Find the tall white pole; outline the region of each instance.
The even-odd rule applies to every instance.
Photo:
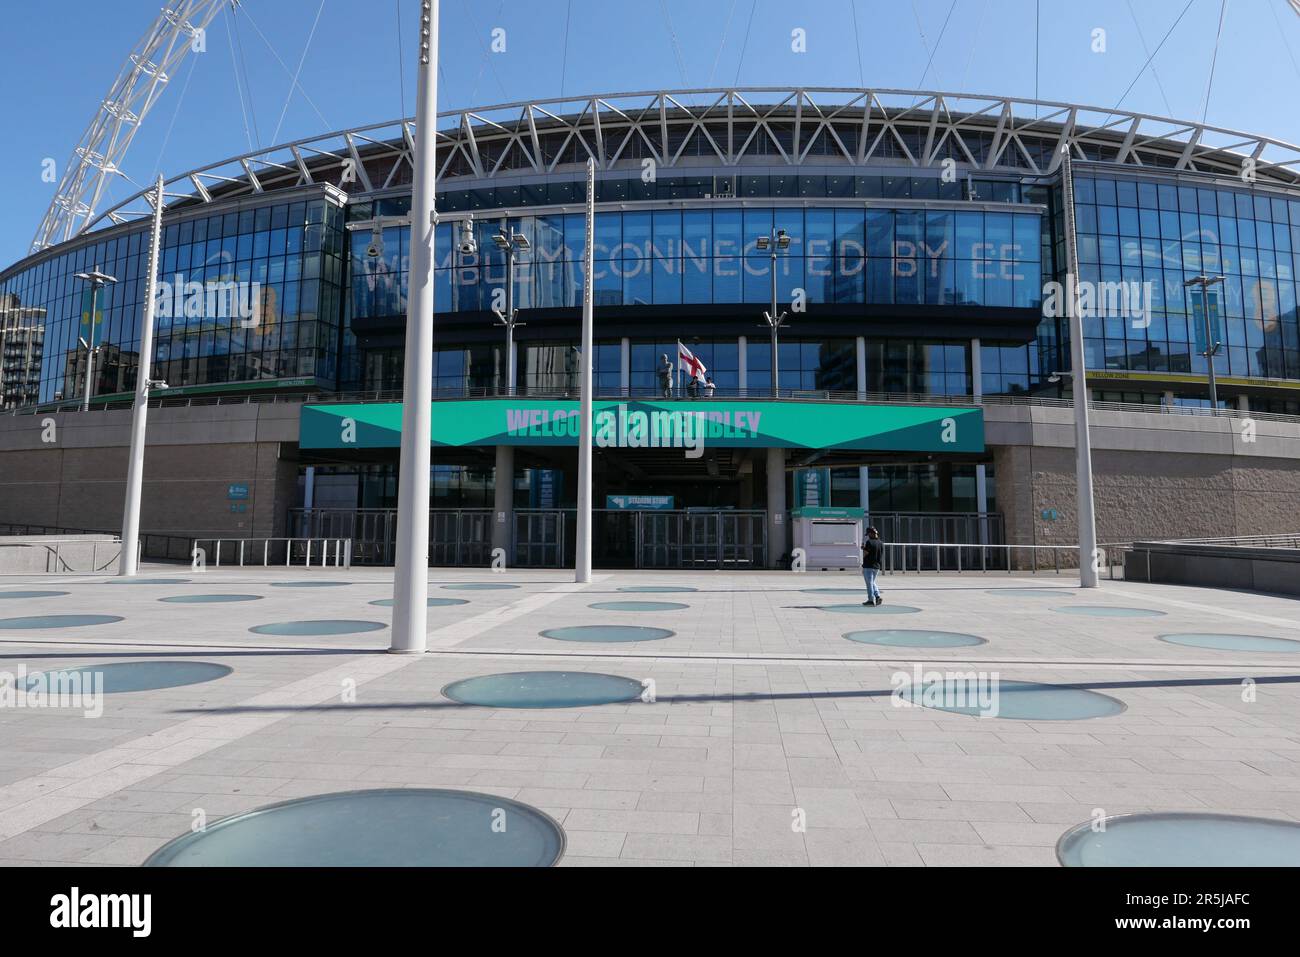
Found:
[[[1067,298],[1071,351],[1071,376],[1076,438],[1076,474],[1080,578],[1081,588],[1098,588],[1097,549],[1086,373],[1086,358],[1078,296],[1079,271],[1075,227],[1074,198],[1071,158],[1068,143],[1063,147],[1062,168],[1062,185],[1067,274]]]
[[[431,442],[434,293],[433,277],[435,224],[437,72],[439,0],[422,0],[419,54],[407,325],[405,342],[404,395],[399,473],[398,524],[391,645],[390,652],[417,654],[426,651]]]
[[[163,176],[159,173],[154,200],[154,210],[139,352],[136,392],[132,421],[129,461],[125,495],[119,576],[133,576],[138,572],[139,530],[146,434],[147,406],[150,381],[157,293],[156,286],[160,254],[163,202]]]
[[[591,581],[592,519],[593,364],[593,313],[595,166],[594,159],[589,158],[587,163],[586,200],[585,276],[583,286],[583,307],[580,370],[580,430],[578,452],[577,537],[575,563],[575,582],[582,583]]]

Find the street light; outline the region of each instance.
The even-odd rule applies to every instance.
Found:
[[[100,287],[119,281],[114,277],[103,273],[97,267],[91,271],[76,274],[75,278],[91,284],[91,301],[87,334],[87,338],[78,338],[87,351],[87,365],[85,391],[82,412],[88,412],[93,388],[94,356],[98,350],[94,343],[98,295]]]
[[[514,329],[525,324],[517,321],[517,311],[514,307],[514,274],[516,253],[530,250],[530,244],[526,236],[517,232],[503,224],[500,230],[492,236],[493,243],[506,254],[506,299],[504,312],[499,310],[493,310],[499,322],[506,329],[506,355],[507,367],[506,374],[507,394],[513,395],[516,384],[516,373],[515,352],[513,343]]]
[[[1207,358],[1208,386],[1211,414],[1217,414],[1218,405],[1217,398],[1217,386],[1214,365],[1214,359],[1222,343],[1213,338],[1213,330],[1209,308],[1208,287],[1226,281],[1224,276],[1208,276],[1203,274],[1184,281],[1184,287],[1199,286],[1201,290],[1202,314],[1206,346],[1206,351],[1200,354]]]
[[[791,239],[784,229],[776,229],[767,236],[759,236],[756,241],[757,250],[770,250],[771,272],[771,310],[762,314],[769,327],[771,338],[772,393],[774,398],[779,396],[778,332],[788,314],[784,311],[777,315],[777,280],[776,267],[778,250],[785,250],[789,248]]]

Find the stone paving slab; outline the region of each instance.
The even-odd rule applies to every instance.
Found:
[[[1086,593],[1066,576],[900,575],[885,579],[886,601],[921,609],[901,616],[826,610],[857,599],[806,589],[861,586],[856,575],[709,572],[603,572],[583,587],[561,571],[430,570],[430,594],[467,603],[429,609],[429,654],[388,656],[390,609],[368,603],[392,596],[390,570],[191,569],[153,566],[141,578],[184,578],[184,583],[119,585],[99,576],[5,576],[0,591],[55,587],[67,596],[0,601],[0,617],[108,613],[124,620],[92,627],[0,629],[0,671],[43,671],[131,661],[202,661],[228,665],[232,673],[204,684],[105,696],[98,718],[67,709],[0,707],[0,865],[136,865],[201,816],[208,822],[295,797],[385,787],[457,787],[519,800],[551,814],[567,832],[566,866],[1053,866],[1059,835],[1093,816],[1151,810],[1209,810],[1300,820],[1300,655],[1186,648],[1157,640],[1160,634],[1213,631],[1300,639],[1300,602],[1239,592],[1107,581]],[[891,690],[915,668],[1088,688],[1124,702],[1121,714],[1086,720],[1013,720],[898,706]],[[606,673],[654,682],[656,700],[550,710],[468,706],[444,697],[441,689],[465,677],[529,670]],[[846,642],[845,632],[869,629],[954,630],[987,639],[983,645],[933,650]],[[628,624],[670,629],[672,638],[634,643],[565,642],[539,636],[544,629],[583,624]],[[378,621],[383,629],[348,634],[271,636],[249,630],[267,623],[328,620]],[[1084,618],[1055,610],[1082,604],[1161,611],[1148,618]],[[687,609],[644,612],[596,611],[592,602],[631,599],[683,603]],[[258,601],[210,605],[161,602],[163,596],[256,593]],[[695,592],[634,595],[617,589],[635,585],[685,585]],[[513,583],[514,589],[468,590],[441,587],[472,582]],[[1070,589],[1037,599],[1006,594],[1012,588]],[[347,583],[331,587],[277,587],[306,581]]]

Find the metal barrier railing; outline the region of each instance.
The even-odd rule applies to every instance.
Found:
[[[1050,563],[1041,569],[1060,575],[1063,570],[1078,569],[1078,545],[1048,545],[921,543],[885,543],[885,572],[902,574],[929,571],[940,573],[948,571],[964,572],[1025,571],[1035,574],[1040,570],[1039,556],[1044,553],[1050,554]],[[1098,546],[1098,568],[1105,568],[1111,580],[1115,579],[1116,555],[1111,545]],[[1028,552],[1031,558],[1027,568],[1015,568],[1015,556]],[[1062,553],[1066,553],[1072,561],[1061,564]],[[963,559],[963,549],[968,554]],[[1122,560],[1117,563],[1122,569]]]
[[[297,563],[312,568],[314,557],[316,567],[352,568],[352,541],[348,538],[257,538],[241,539],[203,538],[194,540],[191,556],[197,567],[200,563],[220,567],[223,563],[223,556],[228,550],[232,559],[224,563],[243,567],[249,564],[259,564],[257,560],[260,545],[260,563],[264,567],[283,564],[286,568]],[[205,545],[212,545],[210,551]]]
[[[1143,539],[1147,541],[1169,542],[1180,544],[1195,544],[1263,548],[1300,548],[1300,532],[1266,535],[1166,540],[1162,539]]]

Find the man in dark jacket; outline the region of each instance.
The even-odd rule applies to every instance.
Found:
[[[866,531],[866,536],[862,548],[862,567],[864,580],[868,591],[868,600],[862,604],[869,606],[881,604],[883,600],[877,582],[878,576],[883,566],[884,549],[878,530],[874,527],[869,527]]]

